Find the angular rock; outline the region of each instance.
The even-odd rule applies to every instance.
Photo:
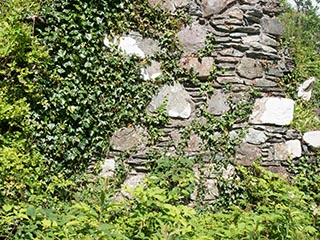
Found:
[[[228,102],[228,96],[220,90],[216,90],[209,100],[208,101],[208,106],[207,111],[212,114],[215,115],[221,115],[228,111],[230,108]]]
[[[142,50],[138,45],[136,40],[134,38],[130,37],[121,37],[119,41],[119,43],[118,47],[128,55],[136,55],[142,58],[146,57],[145,56],[145,54]]]
[[[257,59],[261,59],[266,60],[266,59],[275,60],[279,60],[280,58],[281,57],[277,54],[268,52],[260,51],[254,50],[256,51],[248,51],[246,52],[248,57]]]
[[[277,161],[285,161],[289,159],[290,158],[292,159],[301,157],[302,153],[302,151],[301,144],[299,140],[289,140],[291,141],[287,141],[284,143],[278,143],[274,144],[274,155],[273,159]]]
[[[294,101],[291,99],[272,97],[257,99],[254,105],[253,112],[249,120],[249,123],[254,124],[272,124],[282,126],[289,125],[293,118],[294,108]]]
[[[235,83],[237,83],[241,84],[245,81],[244,80],[238,77],[228,76],[220,76],[218,77],[217,77],[216,81],[220,84]]]
[[[205,189],[206,187],[205,193],[204,200],[208,201],[213,200],[219,195],[218,185],[217,180],[213,179],[207,179],[205,183]]]
[[[224,14],[222,15],[227,16],[231,18],[234,18],[239,20],[243,20],[243,15],[244,17],[243,11],[240,10],[242,9],[236,8],[228,8],[224,13]]]
[[[320,131],[312,131],[304,133],[303,138],[304,142],[309,146],[313,147],[314,148],[320,148]]]
[[[200,150],[201,148],[202,141],[200,137],[192,131],[190,134],[190,138],[188,142],[188,145],[186,149],[187,152],[196,152]]]
[[[226,48],[228,49],[224,49],[220,51],[219,50],[219,54],[223,56],[236,57],[241,57],[245,54],[244,53],[236,49],[232,48]]]
[[[171,12],[172,12],[176,11],[177,8],[181,8],[186,6],[191,2],[188,0],[148,0],[149,5],[152,7],[157,7],[157,6],[161,8],[162,9],[166,9]]]
[[[251,35],[253,36],[248,36],[242,37],[243,44],[249,45],[254,42],[258,42],[260,41],[260,37],[257,35]]]
[[[278,41],[270,37],[265,34],[262,34],[261,37],[261,43],[266,45],[268,46],[275,47],[279,47],[280,45]]]
[[[299,97],[307,101],[309,101],[311,97],[312,93],[312,89],[315,79],[314,77],[311,77],[300,85],[298,89],[298,97]]]
[[[157,95],[153,97],[151,102],[148,107],[148,110],[152,112],[156,110],[157,108],[163,104],[166,99],[167,99],[167,115],[173,118],[177,118],[186,119],[190,117],[194,108],[194,104],[190,95],[189,94],[182,85],[178,83],[174,83],[174,85],[172,86],[166,85],[162,87]]]
[[[229,6],[237,2],[235,1],[237,0],[203,0],[201,4],[202,9],[203,13],[203,17],[207,17],[221,13],[226,10]]]
[[[264,72],[264,70],[260,62],[252,58],[248,58],[244,57],[241,61],[237,68],[238,74],[242,77],[249,79],[259,78],[263,76]]]
[[[134,54],[142,58],[143,58],[147,55],[151,55],[159,51],[160,51],[159,42],[150,38],[143,38],[141,34],[137,32],[133,31],[132,30],[129,34],[124,36],[120,37],[120,39],[116,38],[111,41],[109,40],[107,35],[106,34],[104,41],[104,45],[109,48],[111,44],[112,45],[118,44],[118,48],[125,52],[128,55],[132,55]]]
[[[113,150],[122,152],[132,150],[143,150],[146,148],[146,144],[148,140],[147,133],[145,129],[140,127],[129,127],[127,128],[122,128],[116,131],[111,138],[110,143]]]
[[[181,58],[179,64],[180,66],[185,68],[189,70],[192,68],[197,72],[197,77],[200,79],[205,79],[209,77],[212,69],[212,67],[214,64],[214,59],[211,57],[204,57],[199,60],[198,58],[192,57],[184,57],[186,58]]]
[[[149,38],[143,38],[141,34],[132,31],[132,32],[129,33],[129,37],[131,37],[135,39],[138,46],[145,54],[146,55],[152,55],[161,50],[159,46],[159,42],[153,39]]]
[[[251,45],[249,46],[253,47],[254,50],[261,51],[268,53],[278,54],[277,53],[278,51],[272,47],[266,46],[257,42],[253,42],[249,44]]]
[[[162,72],[161,70],[161,66],[159,62],[155,61],[151,61],[151,65],[146,68],[147,74],[148,74],[148,78],[147,80],[151,79],[155,79],[160,76],[161,76]]]
[[[233,32],[249,33],[250,34],[259,34],[260,32],[260,28],[257,26],[235,26],[230,30]]]
[[[177,33],[177,37],[179,40],[180,44],[182,47],[184,52],[184,56],[187,56],[198,51],[199,50],[204,48],[207,33],[204,27],[197,22],[195,22],[190,25],[186,27],[179,32]]]
[[[130,199],[133,197],[132,194],[127,191],[127,189],[131,190],[135,188],[139,185],[145,185],[144,180],[146,176],[144,175],[146,174],[139,174],[137,175],[129,175],[126,179],[122,185],[120,192],[121,195],[116,197],[119,200],[123,199],[124,197]]]
[[[101,167],[102,169],[100,173],[99,172],[99,176],[106,178],[112,177],[114,175],[115,169],[115,160],[113,159],[106,159],[104,163],[103,163]]]
[[[238,164],[246,166],[251,166],[254,162],[254,161],[258,159],[262,156],[262,152],[260,148],[256,145],[251,144],[247,143],[243,142],[245,143],[240,144],[240,146],[236,147],[236,157],[235,155],[236,160],[236,164]]]
[[[257,130],[253,128],[249,128],[249,130],[245,137],[245,141],[252,144],[257,144],[255,145],[261,144],[266,142],[268,138],[265,134],[264,131]]]
[[[285,142],[286,145],[289,157],[290,158],[295,159],[293,158],[298,158],[302,156],[302,151],[301,142],[298,140],[290,140]]]
[[[275,36],[280,36],[284,34],[285,30],[285,28],[283,24],[276,18],[272,18],[265,16],[267,17],[263,17],[261,21],[261,25],[264,32]]]
[[[275,87],[278,86],[277,83],[274,82],[269,80],[263,79],[258,79],[253,81],[254,86],[259,87],[267,88],[271,87]],[[250,85],[252,84],[247,84]]]

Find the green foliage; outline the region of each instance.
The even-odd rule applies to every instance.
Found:
[[[194,159],[186,157],[175,157],[163,156],[158,159],[154,160],[151,164],[150,169],[150,178],[148,178],[148,184],[151,186],[156,186],[162,189],[167,189],[171,196],[171,200],[167,202],[176,203],[188,203],[190,200],[190,195],[194,192],[195,178],[194,172],[192,168],[195,162]]]
[[[41,15],[48,22],[36,30],[43,44],[47,46],[51,60],[47,70],[57,78],[50,81],[43,79],[42,84],[45,103],[42,108],[35,109],[35,120],[38,124],[35,133],[37,145],[50,164],[50,172],[63,169],[70,174],[84,170],[91,163],[102,159],[108,150],[109,138],[115,129],[133,124],[143,120],[146,107],[150,100],[157,86],[154,81],[146,81],[142,79],[140,69],[145,66],[145,62],[135,56],[126,56],[114,47],[107,48],[102,44],[105,34],[113,35],[131,30],[149,30],[141,33],[151,35],[157,38],[162,30],[169,32],[174,31],[181,23],[180,18],[165,17],[163,10],[147,7],[147,1],[140,1],[133,4],[129,1],[79,1],[57,1],[53,3],[44,1]],[[150,126],[152,119],[148,118],[145,123]]]
[[[319,44],[320,40],[319,32],[317,30],[320,26],[320,19],[316,8],[312,6],[310,1],[298,1],[299,6],[298,11],[290,9],[280,17],[286,26],[286,29],[284,47],[290,50],[292,56],[295,62],[295,69],[283,79],[282,86],[286,89],[288,96],[296,100],[297,98],[297,91],[300,84],[312,76],[316,78],[316,85],[312,93],[312,100],[306,104],[303,100],[297,102],[294,121],[292,126],[301,131],[306,131],[320,128],[320,121],[316,118],[319,107],[318,100],[320,94],[319,87],[319,83],[320,76],[319,72],[320,66],[320,57],[319,52],[320,48]]]
[[[118,199],[122,191],[118,189],[125,172],[119,161],[116,179],[102,179],[81,173],[90,163],[103,159],[108,150],[109,138],[116,128],[138,123],[148,128],[150,144],[156,144],[163,134],[159,129],[169,123],[164,104],[152,114],[145,114],[145,109],[158,86],[179,79],[199,84],[195,72],[180,68],[177,64],[182,51],[178,50],[174,32],[188,19],[180,13],[167,15],[165,10],[150,8],[145,0],[134,1],[51,1],[47,0],[39,2],[28,0],[10,0],[0,2],[0,91],[0,239],[299,239],[318,239],[320,230],[319,187],[319,158],[315,156],[301,160],[291,169],[295,176],[291,178],[292,184],[255,166],[249,169],[238,168],[233,178],[217,178],[220,194],[215,203],[201,204],[195,208],[187,205],[199,182],[192,168],[196,162],[201,165],[201,157],[193,158],[183,156],[183,151],[176,151],[182,156],[150,156],[150,171],[144,185],[128,191],[131,196],[127,199]],[[208,124],[196,122],[182,133],[186,140],[192,131],[199,135],[210,151],[217,155],[224,154],[221,161],[210,155],[219,168],[229,162],[239,138],[229,137],[236,124],[246,120],[251,109],[251,97],[240,103],[229,100],[230,110],[219,118],[210,115],[202,108],[200,114]],[[284,81],[293,81],[296,85],[306,78],[317,73],[319,59],[312,45],[318,37],[311,26],[318,26],[317,16],[301,17],[299,12],[298,26],[309,31],[308,40],[299,35],[300,40],[287,42],[293,51],[299,68]],[[126,56],[114,47],[107,48],[102,44],[106,33],[112,38],[130,30],[140,31],[144,35],[158,39],[163,51],[150,59],[141,60],[136,56]],[[164,75],[157,80],[143,81],[140,70],[151,60],[160,60]],[[206,46],[197,56],[210,56],[213,49],[213,36],[208,36]],[[313,109],[308,109],[312,115],[318,107],[319,85],[315,84],[312,102]],[[201,84],[204,97],[209,97],[213,90],[211,82]],[[211,80],[216,71],[213,66]],[[295,46],[306,46],[300,50]],[[220,134],[218,139],[215,135],[216,131]],[[306,106],[301,103],[301,109]]]

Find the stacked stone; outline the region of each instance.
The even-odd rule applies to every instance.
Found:
[[[256,99],[249,122],[241,123],[238,128],[248,127],[248,131],[242,143],[237,147],[235,157],[237,163],[248,166],[258,159],[265,168],[281,174],[286,174],[286,162],[288,158],[297,159],[316,148],[320,148],[320,130],[303,134],[287,128],[293,118],[294,100],[284,98],[284,92],[278,84],[281,77],[292,70],[291,62],[280,50],[279,38],[284,32],[284,27],[276,17],[280,11],[280,0],[204,0],[200,2],[191,0],[149,0],[151,6],[158,5],[171,11],[181,8],[190,14],[193,19],[192,25],[183,28],[177,34],[183,53],[179,62],[180,66],[187,69],[194,68],[200,81],[207,81],[213,64],[218,68],[218,73],[214,81],[215,90],[207,103],[207,111],[218,118],[230,109],[229,103],[230,97],[234,101],[245,101],[249,89],[253,86],[261,92],[262,98]],[[177,79],[176,83],[159,87],[158,93],[154,96],[147,110],[152,113],[167,100],[166,112],[172,121],[163,129],[164,134],[158,145],[151,147],[167,154],[173,154],[178,147],[182,137],[179,128],[190,125],[196,119],[200,104],[204,103],[199,87],[191,84],[180,84]],[[117,130],[111,139],[112,150],[105,163],[101,175],[108,177],[113,174],[117,162],[122,154],[127,153],[126,167],[128,171],[128,177],[124,184],[131,186],[141,182],[147,170],[147,154],[152,149],[147,148],[147,134],[146,129],[136,126]],[[143,39],[141,35],[133,32],[117,40],[119,47],[127,54],[135,54],[143,58],[159,50],[159,45],[153,39]],[[195,172],[204,173],[209,190],[204,199],[211,200],[217,195],[216,182],[209,170],[213,163],[206,162],[206,169],[198,169],[195,165]],[[188,155],[207,154],[204,150],[206,145],[197,135],[191,132],[186,151]],[[195,53],[205,47],[206,37],[212,33],[215,37],[215,50],[209,56],[198,59]],[[154,61],[151,66],[141,70],[144,80],[155,78],[161,74],[160,64]],[[232,92],[225,92],[224,87],[227,83],[230,87]],[[107,47],[110,43],[106,37],[105,42]],[[219,139],[219,132],[215,135]]]

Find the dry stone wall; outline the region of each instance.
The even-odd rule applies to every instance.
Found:
[[[108,177],[113,174],[120,156],[127,152],[125,165],[128,175],[125,184],[131,186],[141,183],[147,171],[148,154],[156,149],[166,154],[174,154],[181,141],[187,141],[185,154],[189,156],[203,155],[202,169],[197,165],[194,170],[198,174],[204,177],[207,189],[205,200],[213,200],[217,192],[217,182],[210,172],[214,164],[206,146],[206,141],[193,131],[188,135],[188,139],[184,139],[181,129],[186,128],[192,124],[195,120],[202,124],[209,124],[199,116],[200,107],[204,102],[207,106],[206,110],[213,116],[219,118],[233,107],[230,103],[230,98],[234,104],[249,104],[249,92],[253,88],[260,93],[254,102],[250,118],[245,122],[236,123],[229,133],[229,137],[241,137],[239,144],[235,148],[234,160],[236,164],[250,165],[258,159],[265,168],[276,173],[286,174],[286,163],[288,158],[297,159],[320,147],[320,131],[301,133],[289,128],[294,112],[294,101],[285,97],[284,90],[279,86],[280,78],[294,69],[292,61],[286,57],[284,50],[280,48],[279,39],[284,34],[284,27],[277,18],[281,10],[279,0],[204,0],[200,1],[192,0],[149,0],[151,6],[157,5],[172,12],[182,9],[190,15],[193,20],[191,24],[182,28],[176,35],[183,51],[179,64],[182,68],[194,70],[201,82],[212,81],[215,89],[206,100],[200,92],[200,87],[187,82],[179,83],[179,79],[173,84],[161,86],[146,110],[151,113],[164,104],[170,121],[162,130],[164,134],[155,146],[148,146],[148,130],[140,126],[133,126],[117,130],[111,139],[112,150],[104,163],[101,175]],[[111,42],[106,37],[105,45],[115,44],[127,54],[135,54],[143,58],[160,50],[158,41],[150,39],[144,39],[139,33],[133,32]],[[159,62],[154,61],[148,68],[140,70],[145,80],[157,78],[162,74]],[[196,52],[204,48],[207,36],[215,36],[215,47],[213,52],[201,59],[195,56]],[[224,176],[232,173],[233,169],[231,165],[224,169]],[[216,76],[212,77],[211,72],[214,67],[218,69]],[[218,132],[211,135],[217,139],[223,136]],[[225,153],[218,153],[215,158],[223,157]],[[245,129],[245,134],[241,136],[238,131]]]

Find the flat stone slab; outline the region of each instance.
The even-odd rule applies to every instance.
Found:
[[[302,151],[301,144],[299,140],[289,140],[291,141],[287,141],[284,143],[280,143],[274,144],[273,149],[274,147],[274,157],[273,155],[274,160],[279,161],[285,161],[289,159],[290,158],[292,159],[301,157],[302,153]]]
[[[212,15],[221,13],[227,9],[230,5],[235,3],[237,1],[235,0],[203,0],[201,4],[201,6],[203,13],[203,17],[208,17]]]
[[[186,119],[190,117],[194,108],[194,104],[190,95],[180,83],[174,83],[173,87],[169,85],[164,85],[160,90],[158,94],[153,97],[150,104],[149,103],[148,110],[151,112],[153,112],[159,107],[167,100],[167,115],[173,118],[177,118]]]
[[[316,148],[320,148],[320,131],[309,131],[311,132],[307,132],[303,135],[303,139],[306,144],[312,147]]]
[[[246,166],[251,166],[254,162],[255,160],[259,159],[262,155],[261,148],[256,145],[250,144],[245,142],[236,147],[236,157],[235,155],[236,160],[236,164],[238,164]]]
[[[177,33],[177,37],[184,53],[183,56],[188,56],[192,54],[205,47],[205,42],[207,33],[203,25],[201,25],[197,22],[195,22],[191,24],[191,25],[184,28],[180,31]]]
[[[106,159],[104,163],[103,163],[101,167],[102,169],[100,173],[99,172],[99,176],[106,178],[112,177],[114,174],[116,166],[115,160],[113,159],[108,159],[110,158]]]
[[[229,104],[228,103],[228,96],[220,90],[216,90],[209,100],[208,101],[207,103],[208,105],[207,111],[212,114],[215,115],[221,115],[228,111],[230,108]]]
[[[264,73],[264,70],[261,64],[258,60],[251,58],[245,58],[247,57],[243,58],[237,68],[237,71],[240,76],[249,79],[253,79],[262,77]]]
[[[214,63],[214,59],[211,57],[206,57],[199,59],[195,57],[183,57],[179,62],[179,64],[180,66],[189,70],[193,68],[197,73],[197,77],[200,79],[205,79],[209,77],[210,75],[211,70]]]
[[[116,131],[111,138],[110,143],[113,150],[122,152],[132,150],[134,149],[139,150],[143,150],[146,148],[146,144],[148,140],[147,135],[147,133],[145,129],[141,127],[130,127],[126,128],[122,128]]]
[[[267,141],[268,138],[264,132],[264,131],[257,130],[253,128],[249,128],[249,130],[245,137],[245,141],[252,144],[257,144],[255,145],[261,144]]]
[[[284,26],[277,18],[263,17],[261,21],[262,28],[264,32],[275,36],[279,36],[283,35],[285,31],[285,27]]]
[[[177,11],[176,10],[177,8],[181,8],[186,6],[191,2],[188,0],[148,0],[150,6],[155,7],[159,7],[162,9],[166,9],[171,12]]]
[[[265,98],[257,99],[254,105],[253,111],[248,123],[255,124],[272,124],[282,126],[289,125],[293,119],[294,109],[294,102],[292,99],[272,97]]]

